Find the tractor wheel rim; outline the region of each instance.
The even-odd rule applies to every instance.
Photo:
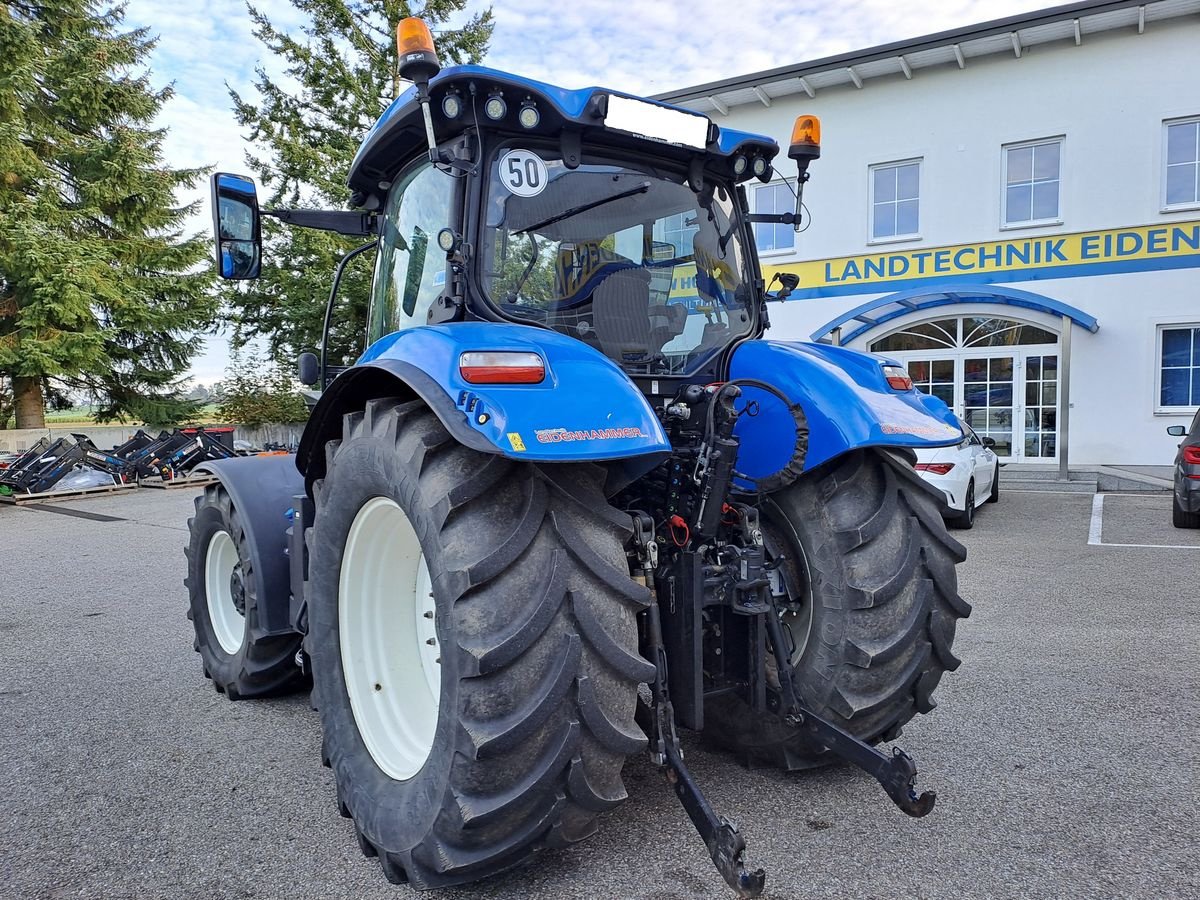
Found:
[[[237,546],[228,532],[223,530],[215,532],[208,544],[205,562],[205,589],[209,618],[216,638],[222,649],[229,655],[237,653],[243,643],[245,632],[245,617],[239,610],[235,601],[234,580],[239,561]]]
[[[348,532],[339,580],[338,613],[340,655],[347,693],[357,729],[374,762],[388,777],[407,781],[423,767],[432,749],[438,720],[441,679],[440,646],[437,634],[432,583],[418,537],[400,506],[390,498],[378,497],[369,500],[357,513]]]
[[[811,571],[808,559],[803,547],[797,541],[795,546],[798,553],[799,571],[805,582],[800,588],[803,597],[798,598],[802,605],[799,611],[785,611],[781,617],[781,624],[789,633],[793,646],[791,661],[793,665],[798,665],[806,649],[811,636],[813,617],[813,600]],[[789,593],[797,587],[789,585]]]

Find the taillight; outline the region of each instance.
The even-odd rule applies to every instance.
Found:
[[[922,463],[918,462],[913,466],[917,471],[928,472],[939,475],[946,475],[955,467],[955,463]]]
[[[898,391],[907,391],[913,389],[913,383],[911,378],[905,369],[899,366],[891,365],[884,365],[883,370],[886,380],[891,388]]]
[[[497,351],[471,351],[460,354],[459,369],[462,379],[473,384],[529,384],[543,382],[545,375],[545,363],[538,354],[529,352]]]
[[[1196,445],[1192,445],[1184,448],[1182,454],[1182,460],[1185,464],[1200,465],[1200,446]]]

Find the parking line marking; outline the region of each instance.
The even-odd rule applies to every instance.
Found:
[[[1105,495],[1101,493],[1097,493],[1094,497],[1092,507],[1089,530],[1088,545],[1102,545],[1103,509]]]
[[[1088,545],[1095,546],[1130,548],[1200,550],[1200,546],[1121,543],[1107,543],[1102,541],[1103,513],[1105,494],[1099,493],[1094,496],[1089,529]]]
[[[1136,548],[1161,549],[1171,549],[1200,550],[1200,546],[1180,545],[1135,544],[1119,543],[1102,543],[1098,546],[1109,547]]]

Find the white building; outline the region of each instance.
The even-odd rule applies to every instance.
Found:
[[[1071,464],[1167,464],[1176,445],[1164,428],[1189,421],[1200,402],[1200,0],[1083,2],[857,52],[671,92],[658,98],[704,111],[720,125],[773,135],[786,148],[795,115],[813,112],[822,119],[822,158],[814,163],[804,197],[812,225],[798,236],[790,227],[756,225],[765,276],[779,269],[799,274],[802,286],[785,304],[771,304],[772,338],[830,340],[904,359],[919,387],[941,396],[1013,462],[1054,460],[1067,447]],[[748,188],[753,210],[791,210],[790,161],[781,152],[775,181]]]

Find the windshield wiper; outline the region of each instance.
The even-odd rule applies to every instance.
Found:
[[[602,198],[592,202],[573,207],[561,213],[529,226],[516,232],[516,234],[525,234],[594,209],[605,204],[649,191],[651,184],[648,180],[629,190]]]

